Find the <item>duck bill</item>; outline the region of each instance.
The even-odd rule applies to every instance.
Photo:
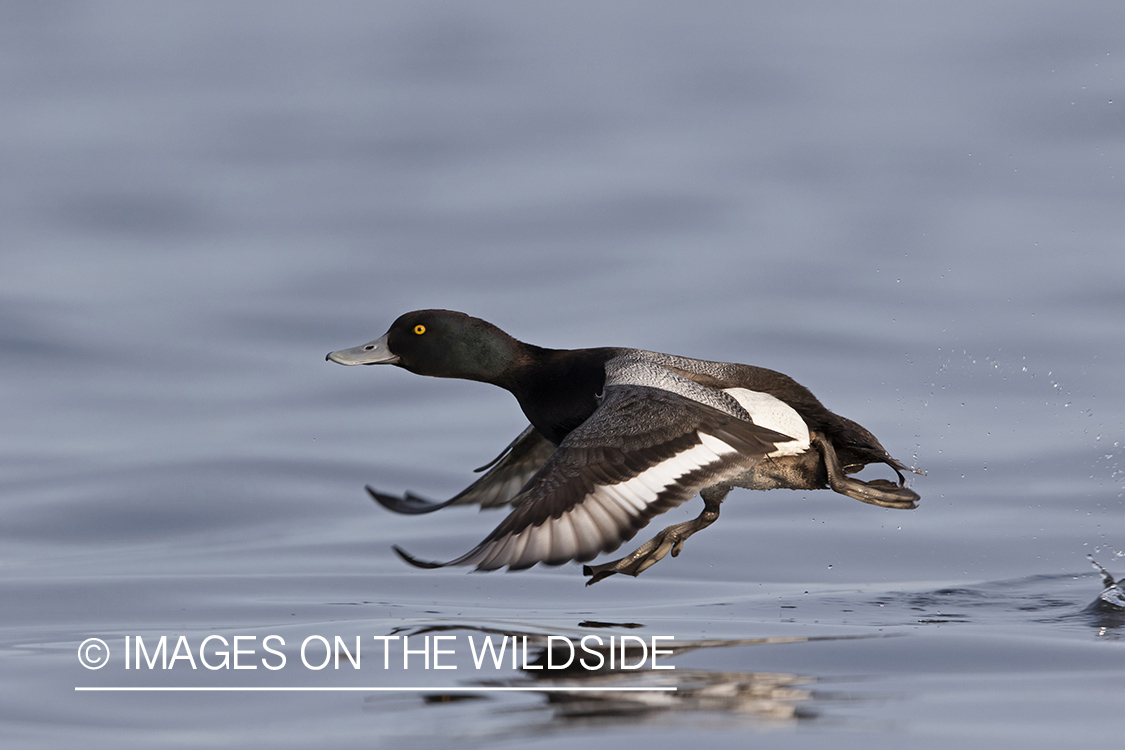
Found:
[[[391,352],[388,347],[387,341],[389,333],[380,338],[360,346],[331,352],[326,356],[326,360],[349,366],[355,365],[395,364],[399,362],[399,357]]]

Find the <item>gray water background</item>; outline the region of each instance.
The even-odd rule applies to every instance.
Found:
[[[1117,2],[974,2],[970,3],[3,3],[0,7],[0,732],[4,747],[346,747],[683,745],[795,747],[1110,746],[1121,738],[1125,659],[1121,613],[1090,606],[1103,587],[1085,555],[1124,575],[1125,175],[1125,7]],[[427,306],[466,310],[544,347],[622,345],[771,367],[792,374],[831,407],[871,428],[894,455],[929,472],[911,481],[924,500],[913,513],[871,508],[829,492],[732,494],[718,523],[640,577],[586,587],[576,566],[487,575],[408,569],[389,550],[394,542],[427,559],[447,559],[472,547],[500,518],[470,509],[399,518],[370,503],[362,485],[448,497],[525,425],[511,396],[482,384],[421,378],[393,368],[338,368],[323,354],[377,337],[402,312]],[[435,626],[534,633],[638,633],[720,643],[676,658],[675,679],[741,686],[728,702],[569,708],[540,694],[480,693],[475,701],[432,703],[415,693],[78,693],[75,686],[475,685],[483,679],[532,680],[515,669],[482,675],[458,652],[458,671],[301,670],[292,647],[307,636],[415,634]],[[291,664],[282,671],[124,670],[124,636],[284,635]],[[108,641],[110,666],[88,672],[74,656],[86,637]],[[745,696],[780,673],[807,691]],[[637,539],[698,513],[698,500],[654,522]],[[824,640],[749,645],[736,639],[808,638]]]

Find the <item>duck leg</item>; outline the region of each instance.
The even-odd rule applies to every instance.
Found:
[[[843,470],[834,447],[828,440],[818,433],[813,432],[811,441],[822,455],[830,488],[836,492],[868,504],[897,509],[914,509],[920,496],[915,492],[904,486],[904,479],[901,473],[896,470],[901,481],[896,483],[883,479],[864,481],[848,477]]]
[[[667,527],[626,557],[600,565],[583,565],[583,574],[591,577],[585,584],[590,585],[618,573],[630,575],[635,577],[662,559],[670,552],[673,557],[677,557],[682,549],[684,541],[695,533],[712,524],[719,516],[720,504],[731,489],[731,485],[721,484],[703,489],[700,494],[705,504],[704,509],[696,519]]]

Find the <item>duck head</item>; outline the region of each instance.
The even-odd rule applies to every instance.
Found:
[[[497,383],[524,358],[526,346],[490,323],[459,312],[444,310],[420,310],[401,315],[383,336],[362,345],[329,353],[325,359],[344,365],[393,364],[420,375],[457,378]]]

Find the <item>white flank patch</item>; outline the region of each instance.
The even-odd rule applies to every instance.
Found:
[[[768,456],[799,455],[810,448],[810,440],[808,426],[796,411],[786,403],[769,394],[742,388],[731,388],[724,391],[735,398],[750,415],[754,424],[793,437],[793,441],[780,444],[775,451],[771,452]]]

